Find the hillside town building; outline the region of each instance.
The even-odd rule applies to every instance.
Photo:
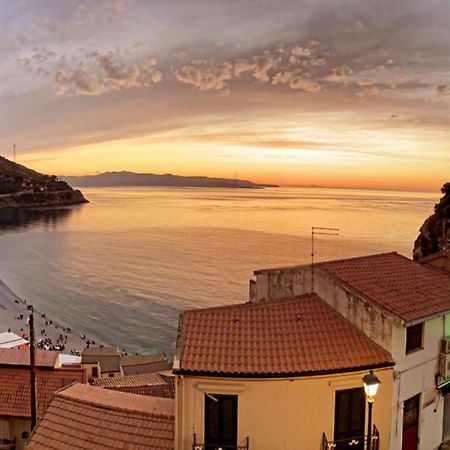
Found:
[[[91,348],[83,353],[82,366],[89,370],[92,386],[74,385],[58,391],[27,444],[30,449],[57,448],[58,442],[73,442],[85,449],[118,448],[126,442],[129,448],[197,450],[441,450],[450,436],[450,332],[450,276],[443,268],[411,260],[396,253],[385,253],[314,264],[257,270],[251,283],[248,303],[186,311],[180,315],[173,375],[166,372],[122,375],[127,364],[134,372],[165,364],[156,356],[131,356],[126,361],[116,348]],[[40,356],[54,373],[61,362],[54,355]],[[371,390],[380,386],[376,395]]]
[[[392,450],[434,450],[450,436],[450,402],[446,393],[447,388],[445,382],[450,374],[449,357],[446,337],[450,335],[450,280],[448,274],[427,265],[422,265],[394,252],[315,264],[313,268],[308,265],[255,271],[256,280],[250,281],[251,301],[256,303],[276,300],[313,291],[343,317],[392,355],[394,366],[390,408],[391,424],[388,448]]]
[[[158,372],[171,369],[172,365],[163,353],[158,353],[147,355],[134,355],[122,354],[117,347],[105,346],[90,346],[84,349],[82,353],[81,362],[82,367],[87,370],[88,380],[94,380],[98,378],[104,378],[119,377]]]
[[[50,450],[73,449],[94,450],[135,449],[174,450],[174,400],[126,393],[80,384],[74,384],[66,388],[58,391],[51,402],[43,418],[38,424],[26,446],[26,450]]]
[[[365,444],[366,403],[362,378],[372,369],[382,384],[371,432],[373,448],[387,450],[391,419],[390,414],[393,363],[391,355],[334,310],[314,293],[280,299],[200,310],[187,311],[181,315],[174,368],[177,380],[176,450],[204,450],[220,448],[271,450],[326,449],[331,445],[344,449],[354,440],[356,449],[363,449]]]
[[[30,382],[29,355],[28,350],[1,348],[0,353],[0,441],[2,450],[22,450],[31,432]],[[53,352],[41,350],[36,350],[36,381],[37,403],[37,414],[38,418],[43,416],[49,402],[56,391],[74,382],[82,383],[86,382],[85,372],[79,368],[62,368],[59,363],[58,352]]]

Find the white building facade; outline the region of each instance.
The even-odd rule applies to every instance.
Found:
[[[391,416],[390,450],[435,450],[450,436],[450,402],[438,387],[447,376],[450,357],[441,352],[443,339],[450,334],[449,318],[450,306],[450,277],[446,274],[403,257],[395,253],[383,254],[317,264],[312,271],[310,266],[301,266],[255,271],[256,281],[252,280],[250,286],[250,301],[255,302],[280,299],[313,291],[334,309],[351,322],[365,334],[391,354],[395,365],[393,372]]]

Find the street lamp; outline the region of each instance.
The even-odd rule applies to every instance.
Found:
[[[378,390],[378,388],[381,383],[377,377],[371,369],[370,372],[364,376],[362,380],[364,385],[364,388],[368,405],[368,421],[367,444],[367,450],[372,450],[371,434],[372,422],[372,409],[374,400]]]

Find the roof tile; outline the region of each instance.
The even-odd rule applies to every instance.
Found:
[[[132,449],[174,450],[174,415],[175,407],[173,399],[164,399],[153,397],[148,397],[102,389],[97,387],[75,384],[57,393],[51,402],[43,418],[39,423],[26,446],[30,450],[62,450],[67,442],[71,445],[67,448],[73,449],[94,450],[107,448],[112,450],[125,448]]]
[[[28,368],[8,367],[2,367],[0,370],[0,416],[27,417],[31,417],[30,406],[30,373]],[[84,370],[77,368],[66,368],[47,370],[38,368],[36,371],[36,383],[38,415],[41,415],[45,409],[54,392],[76,381],[82,383],[85,381],[85,374]]]
[[[9,348],[0,348],[0,365],[17,366],[29,366],[30,362],[30,356],[29,349]],[[55,351],[50,351],[38,349],[35,349],[35,365],[45,367],[54,367],[58,358],[59,353]]]
[[[393,365],[391,356],[353,326],[314,294],[270,302],[252,303],[189,311],[185,312],[180,319],[181,332],[177,344],[181,357],[178,373],[241,375],[246,376],[278,376],[328,373]]]
[[[110,377],[94,379],[89,383],[93,386],[96,386],[108,389],[112,389],[120,391],[143,395],[149,395],[161,397],[174,397],[174,387],[173,380],[169,377],[161,375],[158,373],[146,373],[148,374],[143,374],[115,377]]]
[[[343,283],[363,297],[380,306],[392,314],[399,317],[407,322],[410,322],[450,310],[450,285],[448,275],[393,252],[319,263],[316,267],[323,270],[334,278]]]

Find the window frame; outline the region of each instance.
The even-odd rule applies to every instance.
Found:
[[[424,324],[425,323],[421,322],[416,324],[408,326],[406,329],[406,334],[405,351],[406,355],[422,350],[423,350],[424,330]],[[418,338],[420,334],[420,343],[415,342]]]
[[[216,448],[213,446],[221,445],[237,446],[239,422],[238,413],[239,395],[235,394],[223,394],[209,393],[210,392],[204,394],[204,441],[206,449]],[[225,417],[224,415],[225,401],[232,401],[232,412],[231,416],[232,422],[232,431],[230,436],[225,436]],[[209,421],[210,408],[215,409],[216,405],[218,409],[214,412],[217,414],[217,436],[213,437],[210,433],[208,425]]]

